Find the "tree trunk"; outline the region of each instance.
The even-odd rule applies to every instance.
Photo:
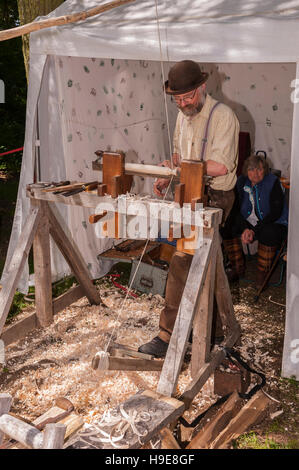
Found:
[[[23,25],[32,22],[36,17],[46,15],[63,3],[63,0],[38,0],[40,1],[32,0],[18,0],[18,5],[20,24]],[[22,37],[23,45],[23,52],[27,79],[28,81],[29,53],[29,35],[25,35]]]

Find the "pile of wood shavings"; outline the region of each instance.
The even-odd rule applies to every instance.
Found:
[[[55,397],[64,396],[71,400],[76,410],[83,418],[86,423],[91,423],[100,419],[105,411],[113,408],[141,390],[148,389],[156,390],[160,372],[110,371],[94,371],[91,366],[92,359],[96,352],[104,349],[111,337],[114,341],[137,349],[142,344],[152,339],[158,333],[159,316],[165,300],[159,295],[143,295],[135,299],[128,297],[124,305],[124,294],[113,286],[101,285],[99,289],[101,296],[107,307],[91,306],[85,297],[74,303],[54,317],[54,323],[47,328],[35,330],[24,339],[6,348],[6,365],[0,377],[0,391],[10,393],[13,397],[12,411],[27,419],[33,420],[54,405]],[[199,411],[208,406],[216,399],[213,393],[213,383],[211,378],[194,401],[191,408],[185,416],[192,421]],[[181,373],[177,389],[178,394],[182,393],[191,380],[189,366]]]

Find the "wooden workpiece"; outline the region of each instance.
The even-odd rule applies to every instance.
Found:
[[[206,174],[206,163],[197,161],[189,160],[182,160],[181,164],[180,181],[180,185],[178,190],[179,198],[177,202],[190,203],[194,200],[197,200],[199,202],[203,202],[205,188],[204,177]]]

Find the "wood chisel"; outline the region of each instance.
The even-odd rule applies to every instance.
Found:
[[[96,182],[92,182],[87,184],[80,185],[82,186],[78,188],[74,188],[63,192],[59,194],[67,197],[77,194],[81,192],[86,191],[88,192],[93,190],[96,189],[99,184],[97,180]]]

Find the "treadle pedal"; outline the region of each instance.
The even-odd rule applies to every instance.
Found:
[[[96,370],[123,370],[146,371],[160,371],[163,366],[164,360],[154,359],[151,355],[139,352],[116,343],[110,345],[107,351],[108,355],[103,362],[100,354],[95,355],[92,360],[92,368]]]

